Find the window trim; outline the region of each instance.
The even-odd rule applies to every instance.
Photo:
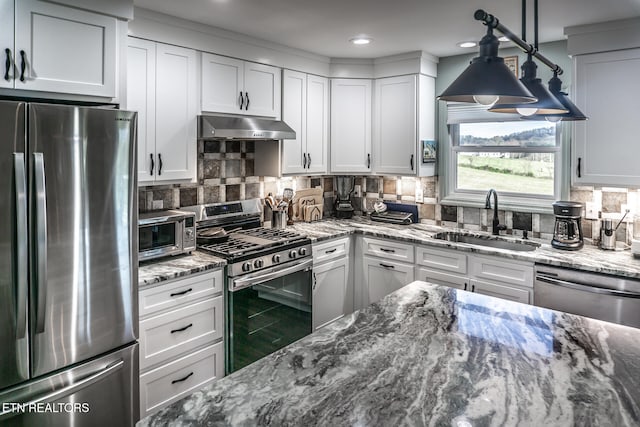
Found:
[[[481,151],[490,152],[551,152],[555,154],[554,171],[554,195],[550,196],[509,193],[500,194],[500,209],[512,211],[521,211],[537,213],[553,213],[552,201],[567,199],[569,195],[570,164],[570,124],[559,121],[556,125],[557,146],[553,147],[537,147],[533,150],[527,147],[483,147]],[[440,152],[444,153],[440,169],[442,197],[440,203],[444,205],[485,208],[485,194],[474,190],[463,190],[457,189],[457,152],[478,152],[478,147],[458,146],[454,144],[458,137],[459,123],[477,121],[472,119],[457,121],[445,125],[447,137],[445,149]],[[500,120],[497,116],[495,122],[514,121],[515,117],[508,120]],[[488,120],[478,120],[478,122],[485,122]]]

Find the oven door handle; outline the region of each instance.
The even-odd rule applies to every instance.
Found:
[[[606,295],[628,298],[640,298],[640,293],[603,288],[570,282],[545,276],[536,275],[536,280],[542,282],[559,286],[581,291]]]
[[[282,269],[278,268],[267,273],[256,275],[249,275],[231,281],[229,287],[229,291],[233,292],[262,283],[293,273],[309,269],[313,266],[313,259],[308,259],[297,263],[293,266]]]

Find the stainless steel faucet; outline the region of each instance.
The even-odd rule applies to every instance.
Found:
[[[487,194],[485,208],[487,209],[491,209],[491,196],[493,193],[494,203],[494,208],[492,224],[492,235],[499,235],[499,230],[506,230],[507,226],[499,224],[498,211],[498,194],[494,189],[490,189]]]

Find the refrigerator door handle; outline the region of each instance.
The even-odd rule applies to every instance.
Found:
[[[36,404],[42,402],[51,402],[65,396],[74,394],[78,391],[95,383],[104,377],[117,370],[123,367],[124,363],[124,359],[119,359],[119,360],[112,362],[102,369],[96,372],[91,374],[80,380],[67,386],[55,391],[39,397],[24,404],[27,405]],[[10,409],[4,412],[0,412],[0,417],[8,413],[12,410]]]
[[[37,286],[36,305],[36,333],[43,333],[46,313],[46,296],[47,264],[47,223],[46,200],[45,174],[43,153],[34,153],[34,178],[36,205],[35,213],[36,217],[36,231],[35,236],[36,242],[36,282]]]
[[[24,153],[13,153],[14,161],[15,196],[16,216],[16,244],[17,248],[16,259],[16,293],[17,297],[16,320],[16,338],[20,339],[26,336],[27,315],[26,304],[27,306],[28,276],[28,250],[27,197]]]

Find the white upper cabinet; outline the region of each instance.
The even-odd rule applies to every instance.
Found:
[[[416,175],[417,163],[416,153],[417,149],[417,128],[416,124],[417,110],[416,96],[417,92],[416,79],[416,75],[383,78],[375,80],[373,148],[375,173],[399,175]]]
[[[170,181],[194,180],[196,173],[197,150],[196,139],[197,93],[196,82],[196,54],[194,50],[137,39],[130,37],[128,41],[127,82],[127,109],[138,112],[138,181],[142,184],[149,184]]]
[[[213,112],[271,117],[280,117],[281,103],[281,80],[279,68],[206,53],[202,53],[202,103],[201,107],[203,112]]]
[[[573,181],[577,184],[620,186],[637,186],[640,182],[640,169],[637,162],[640,157],[640,105],[632,94],[640,94],[640,48],[575,56],[575,73],[576,103],[589,119],[582,122],[575,122],[575,132],[573,156]],[[616,100],[614,104],[606,100]]]
[[[283,140],[283,174],[307,173],[327,173],[328,142],[329,136],[329,90],[328,79],[303,73],[288,70],[284,70],[283,77],[283,108],[282,119],[296,131],[296,140]]]
[[[112,17],[38,0],[23,0],[15,1],[15,29],[13,25],[13,0],[0,0],[1,17],[0,40],[4,43],[1,47],[6,56],[9,49],[14,64],[3,69],[2,87],[37,91],[84,95],[112,98],[116,97],[117,19]],[[5,64],[6,58],[1,63]]]
[[[2,79],[0,79],[0,88],[14,88],[15,69],[12,65],[14,50],[14,0],[0,0],[0,48],[1,50],[0,63],[3,64],[2,71]]]
[[[372,165],[371,125],[372,113],[371,109],[372,85],[371,80],[365,79],[332,79],[331,87],[331,173],[366,173],[371,171]]]

